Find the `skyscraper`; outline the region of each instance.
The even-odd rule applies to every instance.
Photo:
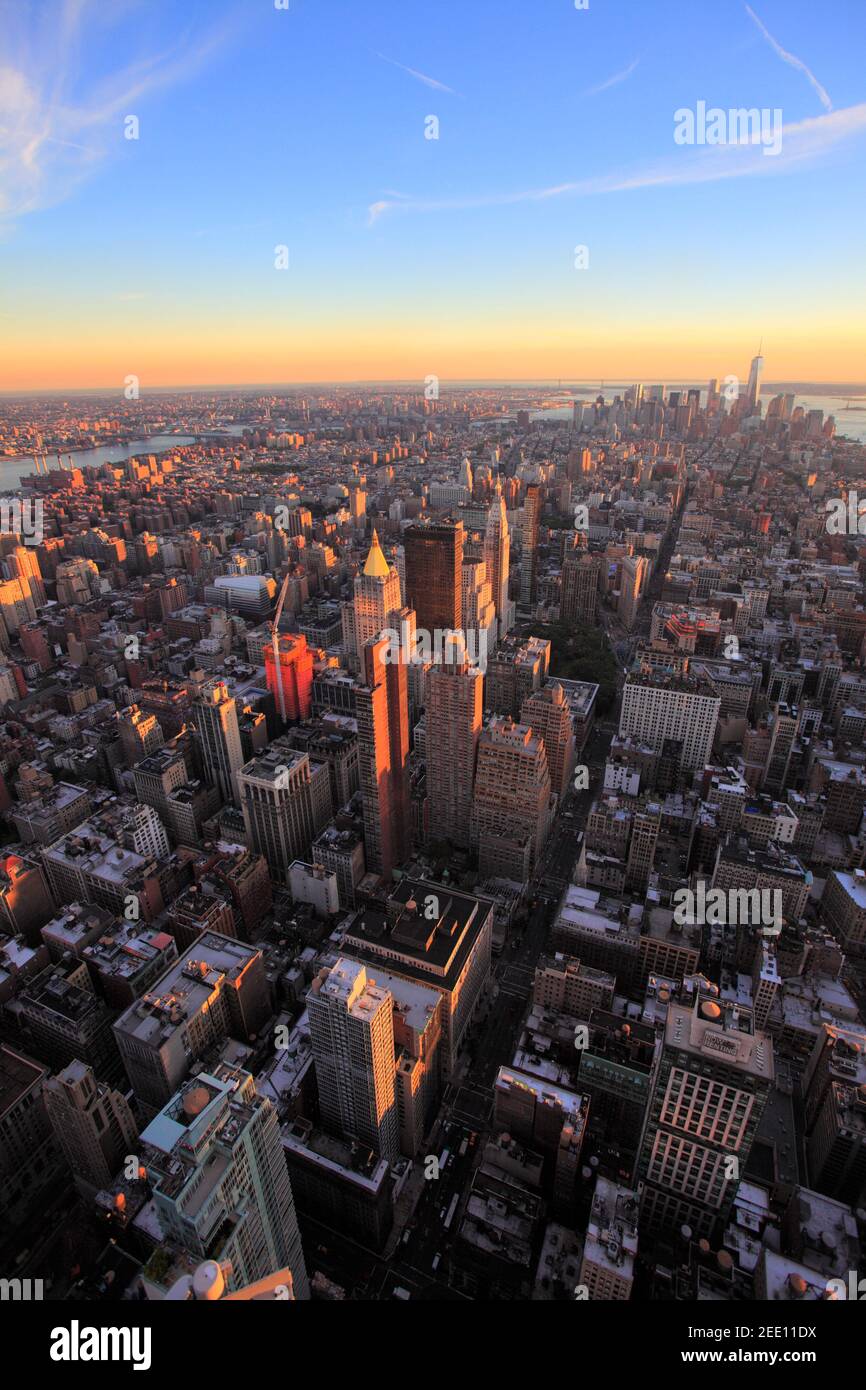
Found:
[[[201,1072],[180,1089],[142,1133],[142,1156],[152,1187],[157,1218],[166,1241],[197,1259],[216,1258],[231,1265],[230,1290],[238,1289],[285,1267],[291,1269],[295,1300],[309,1298],[309,1288],[291,1187],[281,1142],[278,1115],[268,1099],[257,1094],[252,1075],[220,1062],[213,1075]]]
[[[306,637],[301,634],[279,633],[277,637],[278,664],[272,644],[268,643],[263,648],[267,687],[275,699],[278,716],[283,720],[300,721],[310,717],[313,673],[313,653],[308,649]]]
[[[243,766],[238,777],[240,803],[250,844],[267,859],[271,876],[281,882],[288,882],[289,868],[294,859],[306,859],[317,827],[314,815],[310,760],[307,753],[289,748],[282,739]]]
[[[390,879],[394,869],[408,854],[409,814],[408,765],[409,741],[407,683],[407,665],[401,660],[389,661],[389,643],[387,637],[369,639],[362,651],[362,677],[355,694],[360,777],[363,807],[366,861],[369,868]]]
[[[755,413],[760,394],[760,384],[764,361],[763,357],[759,354],[753,358],[751,362],[746,397],[749,413]]]
[[[462,569],[462,619],[463,631],[470,658],[485,669],[487,656],[494,649],[496,638],[496,613],[485,560],[464,559]]]
[[[385,628],[399,629],[399,622],[396,616],[402,606],[400,578],[396,567],[389,564],[380,546],[377,533],[374,529],[370,548],[363,571],[355,578],[351,630],[352,650],[350,655],[355,670],[358,666],[365,643]]]
[[[81,1061],[73,1060],[57,1075],[46,1079],[44,1086],[45,1105],[57,1141],[78,1185],[91,1193],[110,1184],[128,1155],[136,1151],[138,1129],[129,1105],[121,1092],[96,1079],[92,1069]]]
[[[527,725],[514,723],[513,719],[494,716],[480,736],[471,819],[472,843],[484,850],[483,839],[487,839],[490,852],[486,857],[488,869],[492,868],[493,841],[527,846],[530,867],[536,862],[546,839],[552,815],[550,775],[543,741]]]
[[[501,639],[508,630],[511,624],[510,605],[508,593],[510,566],[510,537],[506,511],[500,484],[497,479],[494,497],[488,513],[484,539],[484,553],[497,619],[497,636]]]
[[[341,957],[331,969],[323,969],[313,982],[306,999],[322,1120],[336,1134],[365,1144],[386,1158],[396,1158],[399,1152],[399,1132],[395,1083],[394,1003],[391,991],[372,982],[369,969],[360,963]]]
[[[531,606],[535,599],[536,590],[537,547],[541,501],[539,484],[533,483],[527,487],[523,511],[521,570],[520,575],[520,602],[523,607]]]
[[[480,669],[469,665],[464,648],[455,646],[452,660],[434,664],[427,678],[427,712],[426,716],[428,820],[431,836],[436,839],[444,838],[461,847],[468,847],[470,840],[471,802],[478,742],[481,733],[483,709],[483,676]]]
[[[521,722],[531,727],[534,733],[543,739],[550,776],[552,792],[561,799],[569,789],[575,761],[575,735],[570,709],[561,684],[554,681],[530,695],[524,701],[521,710]]]
[[[203,749],[204,765],[211,780],[219,789],[224,801],[236,802],[238,798],[237,775],[243,763],[243,754],[236,705],[224,682],[210,679],[203,687],[201,693],[194,701],[193,712],[195,727]]]
[[[649,578],[649,561],[643,556],[630,556],[623,559],[621,568],[620,591],[617,612],[625,628],[629,631],[634,626],[643,593]]]
[[[578,548],[567,553],[563,563],[561,576],[560,616],[563,621],[572,624],[593,625],[596,617],[599,567],[598,558],[590,555],[584,548]]]
[[[435,523],[409,526],[404,534],[406,572],[407,604],[415,609],[417,628],[432,635],[437,631],[460,630],[462,623],[462,567],[464,536],[463,522],[446,519]]]
[[[745,1168],[774,1078],[773,1044],[769,1037],[755,1028],[751,1008],[717,998],[714,986],[706,987],[700,976],[685,982],[681,999],[669,1005],[662,1050],[650,1099],[638,1167],[643,1185],[641,1223],[651,1237],[687,1224],[696,1236],[707,1236],[724,1223]]]

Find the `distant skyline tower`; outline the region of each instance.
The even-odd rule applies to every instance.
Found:
[[[237,775],[244,762],[236,705],[224,681],[215,679],[206,682],[193,705],[193,715],[197,732],[203,748],[205,766],[212,781],[219,789],[225,801],[238,802]]]
[[[483,676],[481,670],[468,664],[464,646],[456,643],[452,650],[453,660],[435,664],[428,673],[426,717],[426,759],[429,831],[432,839],[443,838],[462,848],[469,847],[472,797],[477,749],[483,721]]]
[[[759,348],[759,354],[754,357],[751,362],[747,390],[747,403],[752,414],[756,409],[760,394],[760,386],[764,360]]]
[[[415,610],[417,629],[433,635],[436,631],[459,630],[462,625],[462,570],[464,529],[462,521],[446,519],[435,523],[414,525],[407,528],[404,534],[407,604]]]
[[[341,956],[330,970],[324,968],[314,980],[306,997],[321,1116],[325,1126],[338,1136],[354,1140],[384,1157],[396,1160],[399,1150],[394,1033],[394,999],[389,989],[378,986],[365,965]]]
[[[409,845],[409,804],[408,771],[409,739],[407,681],[407,664],[401,660],[389,660],[389,639],[377,636],[366,643],[362,653],[362,674],[355,693],[360,781],[362,795],[366,860],[369,868],[389,880],[395,867],[407,857]]]
[[[531,606],[535,599],[538,536],[541,501],[540,488],[537,483],[532,483],[527,486],[523,510],[521,569],[520,574],[520,602],[523,607]]]

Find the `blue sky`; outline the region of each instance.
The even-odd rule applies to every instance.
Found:
[[[0,252],[9,358],[0,362],[17,385],[99,384],[115,347],[120,360],[139,353],[158,377],[157,333],[166,334],[164,380],[197,380],[221,341],[227,380],[262,379],[255,344],[298,374],[309,343],[308,373],[386,375],[405,355],[408,374],[437,358],[443,374],[542,375],[561,349],[562,371],[652,374],[656,338],[659,373],[701,376],[714,351],[745,354],[763,331],[769,375],[865,378],[863,229],[866,222],[866,5],[860,0],[758,0],[752,11],[737,0],[592,0],[584,12],[570,0],[367,0],[291,0],[287,13],[266,0],[0,2],[0,25],[10,36],[0,63]],[[681,149],[673,143],[673,112],[700,100],[712,106],[782,108],[786,134],[782,153]],[[290,247],[289,273],[274,272],[274,245]],[[590,247],[590,271],[573,269],[574,245]],[[140,139],[123,140],[123,119],[138,115]],[[439,140],[423,138],[428,115],[439,117]]]

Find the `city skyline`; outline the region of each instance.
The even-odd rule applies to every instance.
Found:
[[[866,108],[855,56],[866,33],[866,13],[853,3],[828,6],[817,23],[813,7],[770,0],[698,14],[682,0],[629,9],[626,29],[617,10],[556,3],[537,12],[515,2],[462,9],[446,0],[434,27],[387,0],[368,15],[339,4],[328,15],[299,0],[288,8],[191,3],[180,20],[172,6],[128,4],[108,16],[93,4],[68,1],[52,19],[6,5],[8,52],[0,78],[2,193],[0,239],[7,268],[0,384],[6,390],[109,388],[134,373],[143,391],[187,385],[325,381],[606,378],[698,379],[743,372],[762,335],[775,378],[854,383],[863,377],[862,169]],[[675,141],[676,114],[700,105],[781,113],[779,153],[739,142],[686,149]]]

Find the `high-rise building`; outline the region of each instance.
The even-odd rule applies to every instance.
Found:
[[[278,716],[284,721],[300,721],[310,718],[313,671],[313,655],[307,646],[305,635],[294,633],[289,634],[279,633],[277,637],[277,659],[272,645],[268,643],[263,646],[266,681],[269,692],[274,696]]]
[[[135,704],[121,710],[119,714],[118,729],[126,767],[131,768],[144,757],[154,752],[164,744],[164,734],[154,714],[146,713]]]
[[[522,541],[520,583],[520,603],[525,607],[533,605],[536,595],[537,551],[541,501],[540,486],[534,482],[527,487],[523,508]]]
[[[627,677],[624,688],[619,727],[619,737],[632,737],[661,753],[665,740],[672,739],[682,742],[681,767],[691,769],[701,767],[710,760],[721,701],[708,684],[691,678],[686,671],[679,677],[644,669]]]
[[[294,1299],[309,1298],[309,1287],[290,1181],[283,1153],[277,1114],[269,1099],[257,1094],[252,1075],[220,1063],[212,1075],[202,1072],[182,1087],[142,1133],[142,1156],[152,1188],[155,1211],[167,1245],[200,1260],[217,1258],[230,1269],[229,1288],[234,1291],[287,1267],[291,1270]]]
[[[662,1049],[652,1089],[638,1167],[643,1184],[641,1223],[650,1237],[688,1225],[695,1236],[708,1236],[724,1226],[740,1179],[743,1175],[774,1078],[773,1044],[769,1036],[756,1029],[751,1008],[717,998],[714,986],[706,987],[699,976],[685,983],[680,999],[669,1005]]]
[[[483,676],[480,669],[469,665],[463,648],[454,648],[453,659],[434,664],[428,675],[426,716],[427,750],[426,760],[429,828],[432,838],[449,840],[455,846],[468,847],[470,842],[470,823],[476,758],[483,717]]]
[[[505,506],[500,484],[497,479],[494,497],[488,513],[484,539],[484,554],[497,620],[497,636],[501,639],[511,626],[511,604],[509,598],[510,550],[510,536]]]
[[[592,625],[596,618],[599,568],[598,558],[589,554],[585,549],[579,548],[568,552],[563,562],[561,576],[560,617],[565,623]]]
[[[308,754],[292,748],[279,740],[242,767],[238,775],[239,795],[247,836],[252,847],[266,858],[272,877],[282,883],[288,883],[290,865],[295,859],[308,859],[311,842],[317,832],[314,814],[311,766]]]
[[[48,1074],[46,1067],[0,1043],[0,1225],[5,1237],[44,1209],[43,1204],[62,1170],[62,1162],[45,1108],[44,1089]]]
[[[113,1025],[123,1064],[140,1109],[151,1116],[164,1106],[189,1073],[191,1062],[212,1046],[230,1037],[247,1042],[264,1026],[272,1011],[262,951],[248,944],[206,931],[195,943],[194,950],[178,958],[142,998],[129,1007]]]
[[[761,355],[757,355],[751,360],[746,399],[750,413],[755,413],[760,394],[760,386],[764,360]]]
[[[641,556],[629,556],[622,560],[620,579],[620,590],[617,610],[624,627],[630,631],[636,619],[644,590],[649,579],[650,564],[648,560]]]
[[[462,625],[462,570],[464,530],[462,521],[445,520],[409,526],[404,533],[406,576],[406,603],[415,610],[417,628],[431,634],[459,630]]]
[[[555,681],[525,698],[521,710],[521,723],[532,728],[533,732],[543,739],[550,775],[551,791],[562,800],[570,786],[575,760],[575,735],[570,709],[561,684]]]
[[[363,649],[366,643],[384,629],[400,630],[397,615],[402,606],[400,577],[395,566],[389,564],[380,546],[377,533],[374,529],[370,548],[362,573],[355,577],[351,621],[348,634],[351,646],[349,654],[354,669],[360,663]]]
[[[243,753],[236,704],[224,682],[217,680],[207,681],[193,704],[193,717],[197,733],[202,745],[204,764],[210,779],[219,789],[225,801],[237,802],[238,796],[237,776],[243,763]]]
[[[393,1015],[394,1003],[390,990],[372,983],[365,965],[341,957],[331,969],[323,969],[314,981],[306,998],[322,1119],[338,1136],[354,1139],[387,1158],[396,1158],[399,1152]]]
[[[578,1283],[585,1286],[589,1300],[626,1301],[631,1297],[638,1243],[638,1198],[635,1192],[599,1175],[596,1182],[587,1230],[582,1263]]]
[[[492,591],[487,572],[487,565],[484,560],[464,559],[462,569],[462,627],[470,658],[485,670],[488,655],[493,650],[496,640],[496,611],[492,596]]]
[[[488,856],[488,874],[493,866],[494,842],[527,844],[530,866],[537,862],[549,830],[554,808],[551,798],[551,781],[543,740],[527,726],[495,715],[480,736],[471,819],[472,844],[480,847],[482,860]]]
[[[355,694],[361,793],[362,791],[366,859],[368,868],[390,880],[394,868],[407,856],[409,840],[409,797],[408,774],[409,737],[406,663],[402,661],[388,661],[389,645],[386,637],[370,639],[363,648],[362,684],[358,686]]]
[[[90,1194],[110,1184],[128,1155],[136,1152],[138,1129],[129,1105],[121,1092],[96,1079],[91,1068],[75,1059],[56,1075],[47,1079],[44,1086],[45,1105],[56,1139],[79,1187]]]

